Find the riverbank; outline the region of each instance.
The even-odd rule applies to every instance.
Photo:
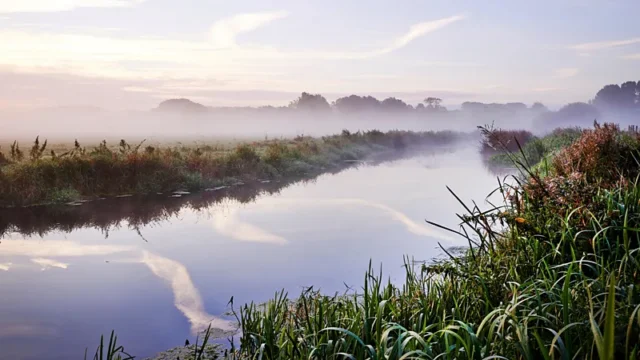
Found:
[[[385,280],[382,273],[370,267],[365,275],[363,288],[355,294],[328,296],[309,289],[293,300],[282,292],[266,304],[246,304],[235,310],[242,329],[238,358],[288,359],[293,358],[330,358],[339,355],[359,359],[441,358],[470,359],[496,358],[525,359],[578,358],[583,359],[636,359],[640,354],[640,231],[640,187],[637,181],[639,166],[634,160],[640,149],[640,136],[634,132],[623,132],[610,124],[582,132],[579,138],[549,161],[544,175],[534,170],[515,186],[503,182],[498,189],[507,205],[486,210],[461,203],[465,211],[461,228],[449,230],[465,239],[471,247],[461,256],[452,256],[445,261],[416,268],[407,260],[404,284],[393,284]]]
[[[450,132],[418,132],[396,131],[384,132],[372,131],[352,133],[345,131],[341,134],[319,138],[299,137],[289,140],[271,140],[242,144],[233,149],[219,149],[208,146],[159,148],[142,144],[132,146],[123,140],[117,147],[110,147],[104,142],[92,149],[86,149],[77,142],[73,149],[63,154],[47,153],[46,143],[36,140],[28,154],[17,146],[12,146],[9,153],[0,155],[0,207],[63,203],[120,195],[164,193],[178,191],[195,191],[253,181],[263,181],[307,176],[344,167],[346,163],[365,159],[369,157],[389,153],[411,152],[444,145],[451,145],[460,139],[461,135]]]
[[[499,135],[486,136],[482,144],[482,152],[489,168],[498,170],[503,169],[512,169],[518,167],[534,167],[541,166],[544,161],[549,161],[559,152],[572,144],[581,136],[582,132],[579,128],[559,128],[542,137],[536,137],[531,133],[523,130],[517,131],[498,130],[494,131],[484,128],[481,129],[486,133],[497,134]]]

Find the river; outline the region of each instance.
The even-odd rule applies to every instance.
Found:
[[[142,358],[182,343],[212,322],[218,334],[234,330],[234,324],[226,314],[231,296],[237,306],[250,301],[263,302],[284,287],[292,297],[311,284],[326,293],[343,292],[347,286],[359,288],[370,260],[377,269],[382,263],[384,272],[394,281],[402,281],[404,254],[423,262],[442,255],[438,243],[445,247],[466,245],[465,241],[427,224],[425,219],[448,226],[456,226],[462,208],[445,187],[450,186],[464,201],[483,203],[486,195],[498,185],[496,177],[486,170],[475,148],[466,147],[443,152],[423,154],[406,159],[354,167],[332,174],[321,175],[311,181],[239,186],[235,189],[217,189],[206,193],[171,197],[167,194],[141,198],[106,199],[80,205],[51,209],[4,210],[0,223],[3,234],[0,244],[0,359],[59,359],[82,358],[86,347],[93,353],[101,335],[115,329],[125,350]]]

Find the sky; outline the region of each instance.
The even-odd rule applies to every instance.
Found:
[[[0,108],[35,108],[55,106],[94,106],[112,109],[148,109],[169,98],[187,98],[210,106],[239,106],[286,105],[303,91],[323,94],[330,100],[351,94],[398,97],[415,105],[427,96],[442,97],[444,105],[454,106],[464,101],[508,102],[543,102],[553,107],[569,102],[590,100],[603,85],[640,79],[640,27],[636,24],[640,8],[639,0],[418,0],[414,1],[344,0],[307,1],[293,0],[181,0],[0,0]]]

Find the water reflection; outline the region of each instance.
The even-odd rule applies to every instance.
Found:
[[[384,204],[363,199],[353,198],[337,198],[333,199],[327,198],[268,198],[253,206],[258,209],[262,207],[272,208],[276,206],[286,207],[288,209],[306,207],[330,206],[341,207],[345,206],[366,207],[379,210],[391,219],[404,225],[408,231],[416,235],[430,237],[441,240],[452,241],[452,237],[439,230],[429,227],[425,224],[418,223],[402,212]],[[275,244],[282,245],[287,243],[287,239],[279,235],[271,233],[254,225],[238,219],[237,214],[239,205],[233,206],[225,216],[216,216],[213,220],[213,226],[215,230],[234,239],[242,241],[249,241]]]
[[[173,198],[169,194],[93,201],[79,206],[35,207],[0,210],[0,288],[3,293],[0,310],[0,358],[42,359],[51,357],[52,349],[61,354],[57,359],[73,358],[87,346],[93,346],[100,335],[115,329],[127,349],[142,358],[182,343],[212,322],[218,337],[234,330],[234,324],[225,318],[228,300],[233,296],[235,303],[262,302],[283,288],[293,297],[304,287],[312,285],[326,293],[343,292],[345,284],[358,289],[367,263],[384,264],[384,272],[393,282],[404,279],[403,255],[415,256],[415,260],[429,260],[441,254],[437,242],[452,241],[444,246],[466,244],[426,224],[423,219],[454,227],[459,220],[454,213],[461,208],[444,186],[451,186],[463,200],[481,200],[495,185],[495,177],[486,173],[473,148],[452,153],[422,156],[376,166],[364,166],[306,181],[255,183]]]
[[[269,232],[249,223],[241,221],[237,216],[238,209],[234,208],[229,210],[227,214],[223,215],[215,216],[212,222],[214,229],[219,233],[239,241],[243,241],[263,243],[269,243],[279,245],[283,245],[287,243],[287,240],[283,237]]]
[[[33,258],[35,259],[31,259],[31,262],[41,266],[41,270],[43,271],[53,267],[62,269],[66,269],[69,265],[68,263],[64,263],[53,259],[41,258]]]
[[[147,251],[143,251],[141,262],[149,267],[152,272],[170,285],[173,293],[175,306],[190,321],[192,334],[195,334],[206,330],[209,325],[215,330],[226,332],[230,332],[236,329],[230,321],[221,319],[209,314],[205,311],[203,301],[198,290],[194,285],[188,271],[184,265],[176,261],[151,253]]]
[[[3,239],[0,245],[0,254],[4,256],[20,256],[32,258],[65,257],[78,257],[104,255],[133,250],[136,248],[129,246],[103,245],[90,245],[64,240],[56,240],[38,241],[22,239]]]
[[[215,331],[222,333],[234,330],[233,325],[228,321],[216,317],[207,313],[204,308],[203,301],[198,290],[193,283],[186,267],[179,262],[133,246],[95,245],[86,245],[71,241],[48,240],[44,241],[5,239],[1,243],[0,256],[10,256],[15,259],[24,258],[30,258],[30,262],[36,265],[43,271],[53,268],[66,269],[73,264],[55,259],[60,257],[67,258],[129,253],[129,258],[118,258],[111,262],[118,263],[138,263],[146,265],[157,277],[168,283],[173,294],[175,307],[187,318],[191,325],[191,332],[195,334],[204,330],[211,324]],[[12,267],[12,263],[0,264],[2,270],[9,271]]]

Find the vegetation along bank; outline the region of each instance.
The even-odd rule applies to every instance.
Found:
[[[266,180],[295,176],[304,176],[345,166],[349,161],[360,160],[387,152],[401,152],[452,144],[460,135],[452,132],[371,131],[352,133],[345,130],[342,134],[317,138],[299,136],[290,140],[268,140],[240,145],[233,149],[220,149],[209,146],[189,147],[162,147],[146,146],[142,143],[133,146],[122,140],[117,147],[111,147],[104,141],[92,149],[83,148],[76,140],[74,147],[62,154],[48,150],[46,141],[42,143],[37,138],[29,151],[21,149],[18,143],[14,142],[6,153],[0,152],[0,206],[13,206],[67,202],[81,199],[132,194],[199,190],[248,181]]]

